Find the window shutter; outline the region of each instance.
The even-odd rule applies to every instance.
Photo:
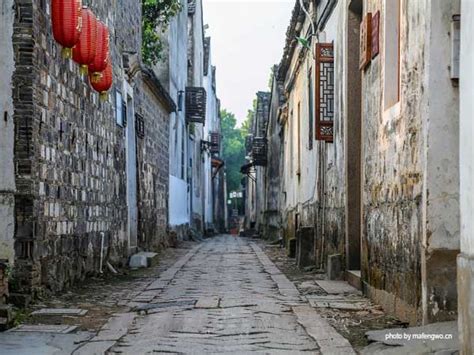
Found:
[[[219,153],[220,151],[220,136],[219,132],[212,132],[210,133],[211,143],[211,147],[210,149],[211,153]]]
[[[367,13],[362,22],[360,28],[360,64],[359,66],[360,70],[364,70],[370,62],[372,57],[371,54],[372,45],[371,43],[372,35],[372,31],[371,27],[372,23],[372,13]]]
[[[316,108],[315,117],[316,139],[329,142],[333,142],[334,102],[334,49],[332,43],[318,43],[316,47],[316,94]]]
[[[186,110],[185,114],[187,122],[200,123],[204,124],[206,116],[206,90],[201,87],[186,87],[185,96],[186,94]]]

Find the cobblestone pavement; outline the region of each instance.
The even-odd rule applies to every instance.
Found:
[[[57,349],[47,354],[134,354],[165,353],[210,354],[232,353],[295,354],[301,353],[322,354],[354,354],[353,350],[347,340],[338,333],[307,303],[293,283],[286,278],[261,249],[251,240],[226,235],[207,240],[195,246],[157,277],[152,278],[129,299],[124,309],[114,314],[98,332],[83,332],[54,337],[48,336],[30,339],[31,344],[37,344],[46,339],[49,349]]]
[[[148,353],[192,353],[201,354],[231,352],[289,353],[294,354],[302,352],[336,354],[349,353],[351,349],[347,342],[302,301],[296,288],[270,261],[258,246],[249,241],[231,236],[222,236],[202,243],[181,259],[135,299],[132,305],[141,315],[136,318],[130,330],[110,349],[111,353],[143,354]]]

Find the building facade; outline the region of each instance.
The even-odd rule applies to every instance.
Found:
[[[215,131],[220,130],[215,85],[215,71],[209,58],[207,80],[204,73],[202,1],[183,1],[181,11],[172,21],[168,30],[161,61],[153,67],[144,66],[141,55],[141,2],[128,2],[117,4],[113,0],[90,4],[93,11],[110,29],[110,58],[113,64],[113,86],[104,100],[90,87],[87,76],[82,76],[75,62],[61,57],[61,47],[53,40],[50,1],[22,2],[11,0],[2,2],[0,42],[5,49],[0,55],[0,60],[5,76],[0,87],[0,103],[3,120],[0,133],[0,303],[10,294],[10,298],[22,299],[49,291],[59,292],[90,274],[102,273],[107,262],[117,265],[126,265],[129,256],[139,250],[159,250],[175,243],[178,234],[188,235],[194,212],[203,229],[205,205],[211,209],[208,224],[213,225],[214,196],[212,186],[206,184],[205,174],[211,175],[211,161],[206,161],[202,151],[206,106],[211,107],[207,118]],[[205,80],[209,81],[208,95],[202,95],[196,100],[190,87],[204,88]],[[194,117],[202,115],[202,124],[193,127],[188,117]]]
[[[346,278],[391,313],[412,324],[449,320],[456,317],[457,301],[456,282],[456,257],[459,252],[460,231],[459,188],[459,111],[458,65],[460,2],[456,1],[411,2],[407,1],[336,1],[316,1],[296,2],[288,32],[283,58],[275,72],[267,133],[269,161],[279,161],[278,172],[273,166],[265,169],[265,214],[272,215],[277,207],[281,220],[280,230],[298,265],[327,269],[328,258],[340,260],[345,269],[344,274],[328,276]],[[267,220],[260,230],[275,230],[276,222]]]

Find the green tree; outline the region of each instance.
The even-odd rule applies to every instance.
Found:
[[[223,138],[223,158],[226,165],[228,192],[238,190],[240,189],[242,176],[240,172],[240,168],[245,162],[245,137],[248,131],[244,128],[237,128],[237,120],[234,114],[224,109],[221,112],[221,130]]]
[[[142,52],[143,60],[146,64],[151,65],[156,64],[161,58],[162,51],[163,47],[162,42],[161,35],[167,28],[171,19],[179,13],[182,8],[180,0],[142,0]]]

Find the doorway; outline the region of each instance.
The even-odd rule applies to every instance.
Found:
[[[346,269],[351,276],[355,276],[360,278],[361,262],[361,238],[362,216],[361,196],[362,194],[362,132],[361,128],[362,94],[362,81],[361,72],[359,69],[359,58],[360,50],[359,45],[360,29],[363,13],[363,0],[352,0],[349,5],[347,27],[347,53],[350,53],[347,58],[347,91],[346,95],[347,99],[346,132],[345,139],[346,161],[346,185],[347,189],[346,202]]]
[[[125,80],[124,85],[124,92],[126,107],[125,106],[127,120],[126,131],[126,163],[127,185],[127,204],[128,226],[127,230],[129,251],[133,252],[137,249],[138,223],[137,188],[137,155],[136,140],[135,119],[133,89]]]

